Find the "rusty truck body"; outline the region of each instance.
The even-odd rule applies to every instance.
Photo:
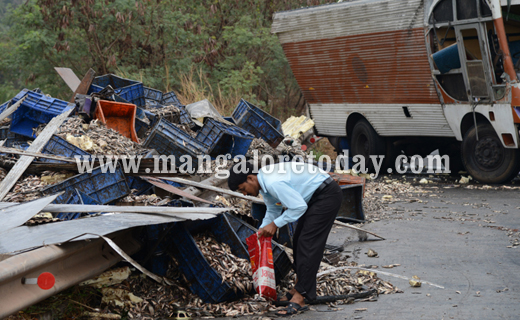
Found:
[[[386,155],[388,167],[398,153],[426,155],[436,149],[450,156],[451,171],[464,167],[477,180],[487,183],[502,183],[515,177],[520,170],[519,132],[520,118],[520,0],[466,0],[353,0],[346,2],[275,13],[271,31],[278,36],[295,77],[308,105],[318,135],[328,137],[338,152],[349,147],[351,154],[372,155]]]

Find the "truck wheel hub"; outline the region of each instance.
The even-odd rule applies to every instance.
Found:
[[[488,168],[492,168],[497,166],[502,158],[502,147],[496,139],[488,138],[483,138],[478,141],[476,145],[475,152],[477,162],[482,166]]]

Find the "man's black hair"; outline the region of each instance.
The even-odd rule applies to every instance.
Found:
[[[230,171],[230,175],[228,179],[228,186],[230,190],[235,191],[237,190],[240,184],[246,182],[248,175],[257,175],[257,172],[254,172],[254,167],[251,163],[247,162],[243,163],[238,163],[233,166]]]

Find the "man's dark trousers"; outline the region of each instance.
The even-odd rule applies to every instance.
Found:
[[[299,218],[293,238],[293,244],[294,266],[298,282],[295,287],[297,291],[310,301],[316,300],[316,277],[322,258],[328,236],[341,205],[342,199],[342,193],[341,189],[335,181],[333,181],[320,191],[314,193],[308,204],[308,208],[304,215]]]

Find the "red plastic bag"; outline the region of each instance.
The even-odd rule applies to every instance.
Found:
[[[276,285],[272,252],[272,245],[271,243],[272,237],[258,237],[258,233],[255,233],[246,239],[252,268],[255,291],[265,298],[272,301],[276,300]]]

